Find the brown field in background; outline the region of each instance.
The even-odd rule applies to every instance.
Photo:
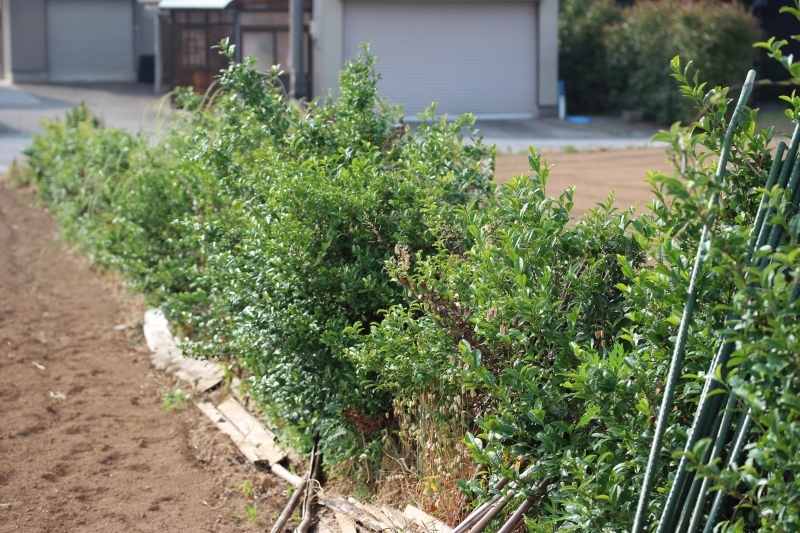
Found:
[[[615,190],[615,206],[622,209],[638,204],[640,210],[653,199],[650,185],[644,182],[648,171],[660,171],[671,174],[672,169],[667,157],[665,149],[644,149],[609,151],[573,152],[550,152],[544,154],[552,168],[549,175],[547,186],[547,195],[556,196],[570,186],[575,186],[574,205],[574,215],[582,214],[607,197],[611,190]],[[527,174],[530,170],[527,154],[497,154],[495,178],[498,183],[506,182],[520,174]]]

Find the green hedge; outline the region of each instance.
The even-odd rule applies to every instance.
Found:
[[[709,366],[725,330],[739,342],[732,361],[750,363],[717,378],[740,412],[750,411],[756,423],[744,459],[726,470],[702,461],[704,441],[690,454],[691,466],[728,495],[716,526],[722,531],[795,531],[798,526],[800,451],[798,304],[786,294],[800,290],[799,226],[786,206],[792,194],[777,188],[767,193],[778,214],[769,223],[785,229],[786,238],[757,252],[771,266],[758,273],[745,265],[750,230],[772,160],[771,133],[754,129],[755,112],[746,112],[724,180],[715,179],[715,159],[729,125],[728,89],[697,87],[675,59],[671,68],[689,102],[706,113],[698,123],[661,133],[678,165],[673,175],[650,175],[655,199],[644,216],[614,209],[610,199],[574,221],[571,189],[554,199],[544,193],[549,166],[532,148],[531,174],[496,189],[492,186],[493,150],[462,134],[471,120],[434,121],[430,115],[413,135],[398,123],[402,110],[388,106],[377,96],[373,59],[365,53],[343,71],[341,97],[302,105],[287,100],[276,73],[256,73],[251,59],[222,71],[219,92],[207,101],[186,90],[177,93],[179,107],[156,139],[104,128],[83,106],[63,122],[47,122],[28,152],[41,198],[58,218],[66,236],[90,253],[98,265],[119,269],[175,322],[190,353],[223,360],[245,374],[254,396],[302,450],[319,433],[328,465],[350,465],[363,480],[404,486],[450,521],[459,518],[458,491],[485,500],[502,476],[517,482],[514,505],[529,497],[536,503],[526,516],[530,531],[630,531],[700,233],[707,224],[713,235],[681,374],[645,519],[658,521]],[[708,206],[714,194],[723,199],[712,220]],[[800,116],[800,98],[791,101],[793,118]],[[523,480],[521,456],[531,464]],[[475,463],[484,473],[469,481]]]
[[[615,0],[565,0],[560,3],[559,26],[559,77],[565,81],[566,96],[569,114],[599,114],[613,112],[617,103],[608,99],[609,91],[613,84],[611,79],[621,74],[609,72],[609,55],[605,41],[606,27],[620,19],[621,9]]]
[[[359,372],[375,391],[392,393],[398,424],[392,449],[402,449],[422,475],[444,480],[463,456],[436,443],[435,435],[464,436],[468,454],[490,474],[487,480],[459,481],[461,489],[483,501],[499,491],[489,488],[505,475],[526,488],[513,499],[518,505],[527,497],[540,502],[527,515],[529,531],[609,532],[631,530],[678,327],[687,297],[688,282],[712,195],[724,198],[710,227],[713,238],[694,314],[679,383],[645,517],[646,525],[658,524],[672,474],[680,459],[707,371],[725,331],[736,331],[737,349],[731,362],[753,361],[759,371],[733,371],[720,382],[733,394],[736,412],[760,412],[759,429],[750,435],[748,453],[732,471],[702,464],[705,440],[689,463],[729,495],[715,524],[721,531],[793,531],[800,522],[794,501],[800,494],[794,473],[800,465],[800,446],[794,441],[800,418],[794,407],[800,384],[800,360],[794,350],[799,305],[787,303],[791,287],[800,288],[799,254],[795,237],[783,239],[779,254],[765,248],[759,253],[778,262],[767,273],[746,273],[745,256],[762,186],[771,167],[770,131],[755,131],[753,111],[736,131],[734,152],[724,181],[715,180],[711,154],[718,157],[728,125],[727,89],[705,91],[687,80],[676,59],[673,69],[691,103],[707,112],[699,124],[662,133],[675,161],[683,162],[673,175],[650,175],[655,198],[641,218],[613,209],[609,200],[572,224],[570,190],[554,200],[543,194],[549,168],[533,149],[530,154],[533,178],[521,177],[499,190],[493,201],[458,209],[461,232],[472,237],[468,248],[452,250],[442,241],[439,255],[395,260],[392,275],[415,298],[411,305],[394,306],[349,352]],[[521,478],[520,455],[533,461],[525,479]],[[772,190],[775,205],[785,205],[788,195]]]
[[[342,73],[340,99],[295,106],[286,97],[275,72],[265,75],[254,71],[252,63],[234,64],[220,77],[221,90],[207,103],[188,90],[177,95],[181,108],[170,127],[156,142],[113,129],[102,130],[87,117],[48,123],[29,151],[42,199],[52,205],[68,236],[87,249],[101,265],[120,268],[182,327],[189,352],[244,366],[251,375],[252,388],[267,409],[305,438],[321,431],[329,460],[350,454],[331,435],[347,436],[351,423],[341,415],[348,408],[369,417],[375,415],[388,404],[383,396],[365,395],[344,352],[350,339],[341,332],[356,321],[373,322],[381,309],[405,301],[404,289],[392,283],[383,266],[399,244],[416,253],[431,254],[436,241],[432,221],[445,227],[450,221],[440,213],[444,205],[485,198],[491,190],[493,152],[476,138],[465,144],[461,131],[472,126],[468,116],[449,123],[427,117],[413,137],[401,124],[401,112],[378,99],[372,57],[364,54]]]

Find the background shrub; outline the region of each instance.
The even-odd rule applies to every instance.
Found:
[[[569,113],[596,113],[636,110],[643,112],[646,119],[666,124],[679,120],[689,121],[694,118],[691,104],[681,98],[669,76],[668,63],[677,54],[685,61],[692,61],[710,86],[727,86],[739,83],[756,57],[751,45],[759,36],[756,19],[738,3],[717,2],[712,0],[688,1],[678,0],[640,1],[622,10],[614,1],[588,2],[581,0],[569,0],[563,4],[560,26],[560,67],[567,89]]]
[[[448,205],[483,199],[492,191],[493,151],[475,138],[466,143],[462,131],[469,131],[473,122],[468,115],[447,123],[427,115],[413,136],[401,122],[402,112],[379,99],[373,58],[365,53],[342,71],[340,98],[298,106],[287,100],[276,71],[265,75],[254,70],[252,60],[232,65],[220,75],[221,90],[208,102],[188,91],[178,92],[179,109],[157,142],[112,129],[106,130],[83,110],[64,122],[50,122],[29,151],[42,199],[53,205],[69,236],[92,253],[98,264],[120,268],[182,327],[185,348],[195,354],[229,361],[246,369],[251,377],[251,389],[275,418],[305,440],[321,432],[325,454],[331,462],[360,453],[365,441],[351,438],[364,423],[386,413],[388,402],[381,394],[366,394],[344,353],[351,339],[342,332],[358,320],[368,325],[379,318],[379,310],[405,301],[405,289],[393,283],[383,267],[398,247],[424,255],[435,252],[435,227],[448,227]]]
[[[606,27],[619,20],[622,7],[614,0],[566,0],[560,3],[559,26],[559,77],[565,80],[565,85],[569,114],[595,114],[615,111],[614,103],[607,98],[610,89],[614,84],[611,76],[605,39]]]
[[[571,190],[554,200],[543,193],[549,167],[533,150],[530,157],[533,178],[520,177],[499,190],[493,201],[456,209],[463,232],[472,237],[466,249],[451,249],[441,242],[439,254],[410,263],[397,259],[391,272],[414,297],[413,305],[393,307],[348,353],[367,384],[392,394],[398,430],[383,437],[389,449],[403,449],[421,475],[439,480],[442,495],[433,505],[448,500],[448,482],[486,501],[498,480],[506,475],[526,487],[517,493],[517,503],[538,493],[544,500],[528,514],[530,531],[630,531],[646,466],[661,395],[687,293],[688,281],[711,195],[719,194],[725,199],[712,230],[717,237],[694,314],[682,374],[686,376],[677,392],[648,514],[654,524],[663,508],[665,492],[685,438],[703,382],[695,377],[708,368],[726,327],[727,307],[737,290],[727,258],[741,256],[758,203],[751,200],[770,168],[769,132],[757,132],[751,113],[735,136],[738,147],[725,181],[715,180],[711,155],[718,154],[727,126],[727,89],[716,88],[706,92],[701,89],[691,103],[708,112],[699,124],[663,133],[679,166],[673,175],[653,175],[654,197],[650,213],[635,219],[604,204],[570,225]],[[488,473],[487,479],[468,482],[452,480],[451,473],[467,453]],[[464,436],[466,451],[429,446],[434,428],[446,435]],[[788,507],[786,484],[777,484],[773,495]],[[520,455],[532,460],[525,479],[521,479]],[[685,93],[696,95],[690,81],[682,78]]]

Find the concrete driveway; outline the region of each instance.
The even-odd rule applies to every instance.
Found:
[[[6,172],[13,160],[22,158],[21,152],[39,128],[42,118],[63,118],[67,111],[85,101],[93,112],[103,117],[107,125],[137,131],[153,131],[158,123],[158,110],[165,104],[162,97],[153,94],[151,85],[137,84],[109,84],[53,85],[26,84],[22,85],[0,85],[0,172]],[[496,144],[498,152],[525,153],[530,145],[545,150],[622,149],[632,147],[655,146],[648,140],[659,128],[647,123],[629,124],[617,119],[600,117],[587,124],[577,124],[550,118],[531,120],[497,121],[479,120],[476,125],[487,144]]]
[[[141,130],[152,131],[157,123],[157,111],[162,101],[161,97],[153,94],[151,85],[135,84],[48,85],[26,84],[22,85],[0,85],[0,172],[7,171],[13,160],[22,158],[21,151],[30,141],[31,136],[39,130],[41,119],[63,119],[67,111],[84,101],[93,112],[104,118],[107,125],[137,131]]]
[[[477,121],[476,125],[487,144],[495,144],[498,152],[516,153],[527,152],[531,145],[540,150],[590,150],[599,149],[612,150],[639,147],[660,147],[666,144],[650,142],[650,138],[662,128],[648,123],[627,123],[618,118],[606,117],[594,117],[590,123],[582,124],[551,118],[543,118],[531,120],[503,121]]]

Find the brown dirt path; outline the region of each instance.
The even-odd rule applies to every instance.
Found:
[[[246,465],[227,438],[217,433],[194,407],[179,412],[161,407],[162,394],[173,385],[152,371],[140,331],[141,309],[113,292],[115,286],[99,277],[83,260],[54,238],[57,227],[50,217],[32,204],[32,197],[0,181],[0,532],[145,531],[241,531],[262,530],[245,519],[245,505],[257,504],[261,525],[270,523],[283,504],[281,485],[273,478]],[[247,500],[235,487],[247,480],[254,486]],[[124,323],[128,329],[114,329]]]
[[[631,149],[625,150],[581,152],[566,153],[562,152],[549,152],[543,153],[552,167],[547,184],[547,193],[552,196],[556,196],[569,186],[575,186],[574,214],[584,213],[606,198],[611,190],[615,191],[615,206],[623,209],[639,203],[639,211],[653,199],[650,186],[643,181],[647,176],[646,170],[659,171],[671,174],[672,170],[665,149]],[[496,181],[504,182],[519,174],[528,173],[530,169],[526,154],[498,154],[496,160]]]

